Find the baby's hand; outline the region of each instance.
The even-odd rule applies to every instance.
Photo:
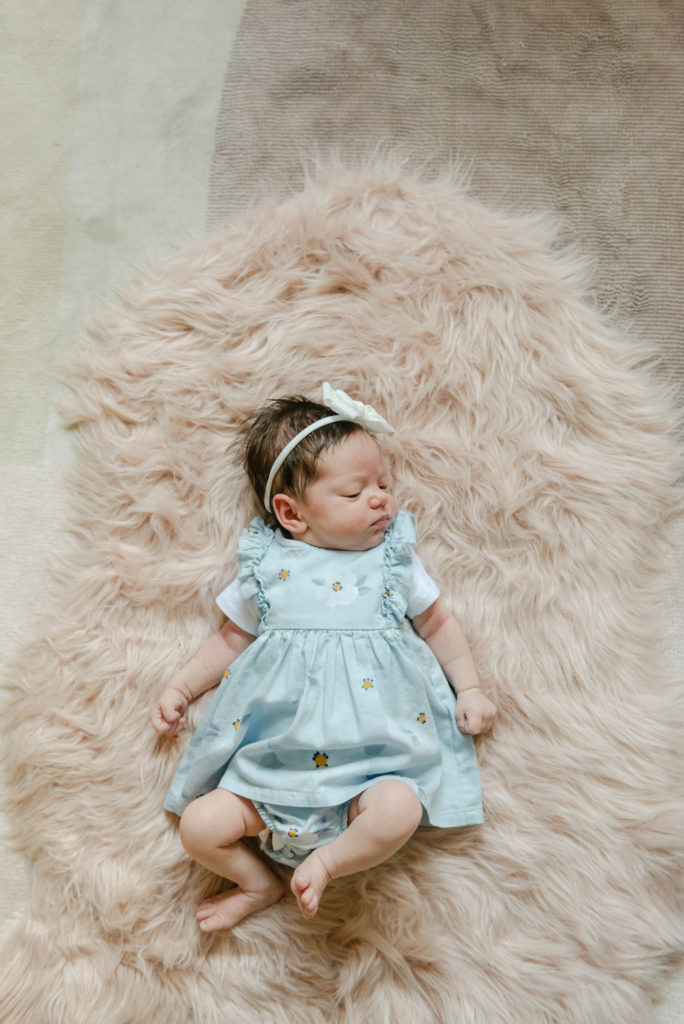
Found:
[[[456,721],[460,730],[465,733],[475,735],[489,731],[493,725],[497,715],[497,709],[491,700],[484,695],[478,687],[473,687],[460,692],[457,696]]]
[[[172,739],[177,740],[186,723],[185,714],[189,702],[185,694],[170,685],[164,692],[159,702],[152,710],[150,716],[151,722],[155,730],[161,735],[170,735]]]

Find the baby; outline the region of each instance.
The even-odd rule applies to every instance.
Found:
[[[180,837],[187,852],[201,864],[236,885],[199,905],[197,917],[203,932],[231,928],[249,914],[265,909],[283,896],[283,882],[242,838],[258,836],[264,854],[295,869],[290,885],[303,916],[312,917],[330,880],[376,866],[398,851],[420,824],[452,828],[482,822],[480,786],[472,735],[491,729],[497,709],[482,692],[465,636],[415,553],[414,517],[397,509],[376,435],[393,430],[373,409],[323,385],[323,405],[298,397],[274,400],[252,417],[244,436],[244,464],[265,518],[255,518],[239,539],[239,577],[216,598],[228,620],[174,677],[150,715],[156,732],[178,739],[189,703],[222,680],[171,781],[165,808],[180,815]]]

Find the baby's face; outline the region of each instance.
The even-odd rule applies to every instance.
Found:
[[[330,549],[353,550],[367,550],[380,543],[397,512],[397,505],[389,490],[390,480],[380,450],[372,437],[363,431],[355,431],[338,445],[323,452],[318,461],[318,477],[308,489],[305,498],[298,502],[300,514],[306,526],[305,531],[297,536],[309,544]]]

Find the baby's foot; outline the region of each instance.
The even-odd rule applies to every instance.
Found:
[[[330,874],[324,863],[320,850],[316,849],[295,869],[291,883],[291,889],[297,899],[300,911],[305,918],[312,918],[317,911],[322,894],[331,879]]]
[[[280,880],[273,875],[273,882],[269,881],[263,889],[245,890],[236,887],[209,898],[202,902],[197,909],[196,914],[200,930],[210,932],[232,928],[244,918],[264,909],[280,900],[283,894],[283,886]]]

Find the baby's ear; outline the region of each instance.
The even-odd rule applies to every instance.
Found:
[[[307,524],[303,518],[299,503],[294,497],[280,492],[271,498],[271,507],[282,528],[288,531],[293,537],[302,534],[307,528]]]

